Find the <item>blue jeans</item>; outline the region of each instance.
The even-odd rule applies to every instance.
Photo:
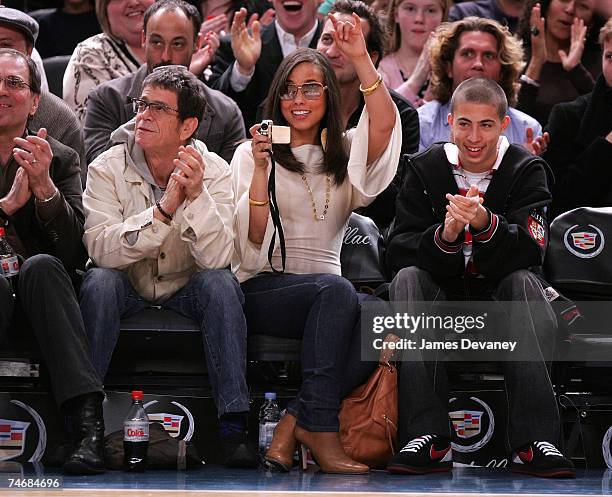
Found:
[[[194,273],[184,287],[161,304],[161,308],[173,310],[194,320],[199,324],[203,339],[208,374],[219,416],[228,413],[247,412],[249,408],[249,397],[246,382],[246,323],[242,309],[244,299],[237,280],[227,269],[214,270],[202,270]],[[138,294],[123,271],[113,269],[93,268],[86,272],[80,291],[80,305],[91,346],[94,366],[101,378],[105,378],[120,332],[120,320],[152,305]]]
[[[244,308],[250,334],[263,334],[287,338],[302,338],[301,362],[302,370],[302,385],[297,398],[289,404],[288,411],[296,416],[298,425],[308,430],[321,432],[338,431],[338,414],[347,360],[359,313],[357,292],[349,281],[339,276],[327,274],[279,274],[263,273],[241,284],[245,299]]]

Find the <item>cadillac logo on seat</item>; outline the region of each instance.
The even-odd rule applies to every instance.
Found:
[[[601,230],[592,224],[587,225],[574,225],[567,230],[564,235],[564,244],[568,251],[579,258],[593,258],[600,254],[604,247],[605,243],[604,236]]]

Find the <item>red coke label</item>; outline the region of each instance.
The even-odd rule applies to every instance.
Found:
[[[6,277],[16,276],[19,272],[19,261],[17,256],[12,256],[10,257],[5,257],[0,260],[0,267],[2,274]]]
[[[149,439],[149,426],[148,422],[138,421],[125,421],[124,426],[124,441],[133,442],[147,442]]]

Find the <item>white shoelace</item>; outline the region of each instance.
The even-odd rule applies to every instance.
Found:
[[[546,456],[554,456],[563,457],[563,454],[552,444],[548,442],[534,442],[535,447],[536,447]]]
[[[423,435],[425,436],[418,437],[410,441],[400,452],[411,452],[415,453],[419,450],[430,441],[433,439],[433,435]]]

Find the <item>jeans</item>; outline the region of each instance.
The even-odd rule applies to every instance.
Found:
[[[249,334],[263,334],[286,338],[302,338],[301,358],[302,374],[302,384],[298,397],[289,404],[288,411],[296,416],[298,425],[309,431],[326,432],[338,431],[338,414],[349,350],[355,331],[359,310],[357,293],[351,283],[343,277],[329,274],[279,274],[263,273],[241,284],[245,299],[245,311]]]
[[[184,287],[161,304],[161,308],[173,310],[196,321],[199,325],[202,334],[208,374],[219,416],[228,413],[248,412],[249,408],[249,397],[246,382],[246,323],[242,309],[243,297],[239,284],[230,271],[224,269],[195,272]],[[94,268],[87,271],[80,291],[80,304],[91,345],[94,365],[101,378],[105,378],[120,332],[120,320],[150,306],[136,291],[123,271],[112,269]]]
[[[507,327],[507,339],[528,345],[539,360],[515,362],[500,362],[504,375],[509,410],[508,415],[508,437],[511,448],[515,449],[531,442],[543,440],[558,445],[560,440],[560,418],[548,369],[543,358],[551,356],[557,324],[552,309],[547,305],[540,283],[534,274],[526,270],[517,270],[492,285],[487,295],[477,295],[482,300],[522,302],[521,306],[511,306],[512,314],[509,318],[515,325]],[[451,438],[448,413],[448,381],[445,368],[436,360],[425,359],[418,351],[404,352],[404,361],[400,364],[398,389],[399,399],[399,421],[398,434],[399,442],[404,445],[412,439],[425,434],[434,434]],[[428,272],[415,267],[401,269],[391,284],[390,293],[392,301],[415,302],[433,302],[441,300],[465,300],[465,296],[455,295],[440,287]]]
[[[91,393],[102,393],[102,384],[90,360],[90,350],[72,281],[60,260],[48,254],[38,254],[27,259],[21,266],[17,284],[17,299],[18,305],[14,307],[11,287],[5,276],[0,276],[0,300],[3,304],[0,308],[0,335],[4,334],[9,324],[18,318],[14,313],[23,312],[33,332],[49,372],[51,384],[58,405],[78,396]]]

